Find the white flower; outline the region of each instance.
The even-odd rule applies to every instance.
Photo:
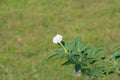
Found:
[[[56,44],[61,42],[62,40],[62,36],[58,34],[53,38],[53,43],[55,43]]]

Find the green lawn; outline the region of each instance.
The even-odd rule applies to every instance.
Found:
[[[0,65],[0,80],[75,80],[75,79],[72,68],[74,66],[62,66],[58,63],[62,63],[59,60],[55,61],[46,61],[46,58],[54,53],[54,48],[55,50],[56,45],[52,43],[52,38],[58,33],[62,35],[63,35],[63,39],[68,42],[68,43],[74,39],[78,36],[80,36],[84,43],[88,45],[88,46],[100,48],[103,47],[107,49],[109,49],[114,46],[118,44],[120,44],[120,0],[0,0]],[[110,80],[118,80],[120,79],[115,79],[115,77],[112,79],[110,76]],[[109,55],[109,52],[108,54],[105,55]]]

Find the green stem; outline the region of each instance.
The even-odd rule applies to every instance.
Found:
[[[67,54],[68,51],[64,45],[60,42],[59,45],[60,43],[60,45]]]

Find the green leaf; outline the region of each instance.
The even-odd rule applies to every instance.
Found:
[[[102,52],[104,50],[102,49],[98,49],[97,51],[96,49],[96,54],[98,54]]]
[[[73,50],[75,47],[75,42],[74,41],[68,45],[69,50]]]
[[[69,65],[74,63],[72,62],[69,60],[65,62],[61,65]]]
[[[69,56],[70,55],[65,53],[60,55],[62,56],[60,58],[64,59],[62,58],[68,58]]]
[[[72,61],[77,64],[79,61],[79,56],[75,55],[71,55],[71,61]]]
[[[114,51],[114,56],[119,55],[120,55],[120,51],[116,51],[115,53]]]
[[[63,52],[65,51],[61,48],[58,48],[54,51],[59,52]]]
[[[69,50],[74,51],[72,50],[77,50],[78,53],[79,51],[79,53],[83,51],[87,48],[82,42],[80,38],[81,37],[77,37],[75,41],[74,41],[68,45]]]
[[[48,58],[48,60],[52,60],[60,58],[62,56],[59,54],[54,54]]]
[[[99,52],[100,54],[102,50],[103,52],[103,49],[97,49],[99,50],[91,49],[91,55],[89,56],[93,57],[99,54]]]
[[[90,75],[89,80],[95,80],[94,77],[95,76],[91,76]]]
[[[86,50],[87,48],[88,47],[84,45],[81,40],[80,37],[77,37],[75,41],[75,46],[78,52],[81,52]]]
[[[87,46],[83,45],[81,47],[81,53],[86,53],[89,49]]]
[[[117,52],[114,52],[113,58],[118,59],[120,58],[120,51],[115,51]]]
[[[120,45],[116,46],[112,49],[115,50],[113,51],[120,50]]]
[[[79,52],[75,50],[73,50],[72,53],[74,55],[80,56]]]
[[[77,72],[81,69],[81,65],[79,64],[75,64],[75,72]]]
[[[76,44],[77,49],[80,49],[80,46],[82,42],[80,38],[81,37],[77,37],[75,41],[75,46]]]
[[[104,67],[97,67],[95,66],[92,70],[90,76],[95,78],[99,78],[103,77],[103,75],[101,71]]]
[[[68,45],[69,49],[71,50],[75,50],[75,49],[80,52],[80,47],[82,44],[82,42],[80,38],[78,37],[74,40],[76,41],[74,41]]]
[[[91,49],[91,54],[90,52],[91,56],[90,54],[91,57],[95,55],[96,50],[95,49]]]

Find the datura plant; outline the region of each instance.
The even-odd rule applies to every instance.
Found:
[[[48,60],[61,59],[67,60],[61,65],[72,65],[70,64],[74,65],[74,69],[77,74],[79,71],[80,76],[84,75],[88,76],[89,80],[100,80],[109,75],[113,75],[114,74],[118,76],[119,78],[120,76],[120,46],[118,46],[114,47],[111,51],[108,52],[110,53],[105,53],[104,49],[96,49],[88,47],[82,43],[81,39],[78,37],[71,43],[70,44],[66,44],[62,39],[63,37],[61,35],[57,34],[53,39],[53,43],[57,44],[58,46],[57,50],[56,50],[55,54],[51,55],[48,59]],[[108,54],[107,56],[103,56],[101,55],[106,55],[104,54]]]

